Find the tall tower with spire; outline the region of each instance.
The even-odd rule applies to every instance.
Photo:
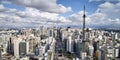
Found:
[[[84,4],[84,8],[83,21],[83,42],[82,40],[83,43],[82,52],[85,52],[85,48],[86,46],[85,41],[86,43],[85,36],[85,31],[86,33],[85,28],[85,17],[86,19],[85,10],[85,6]]]
[[[87,46],[86,43],[87,45],[86,41],[87,43],[85,36],[85,31],[86,33],[85,27],[86,29],[85,22],[85,17],[86,19],[85,10],[85,6],[84,4],[84,8],[83,21],[83,36],[82,45],[82,49],[81,53],[82,51],[81,56],[82,60],[86,60],[87,55],[86,48]]]

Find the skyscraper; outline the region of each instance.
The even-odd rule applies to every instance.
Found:
[[[12,42],[12,38],[10,38],[10,40],[8,42],[7,52],[11,54],[14,54],[13,43]]]
[[[19,43],[23,40],[20,38],[15,38],[14,41],[14,56],[17,58],[19,58]]]
[[[28,46],[26,41],[23,41],[19,43],[19,53],[20,57],[24,57],[22,56],[26,55],[28,50],[27,49]]]
[[[0,60],[2,60],[2,51],[0,47]]]

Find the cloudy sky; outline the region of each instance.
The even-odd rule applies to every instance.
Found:
[[[103,27],[110,28],[120,28],[120,0],[0,0],[0,27],[5,27],[5,28],[9,27],[13,28],[20,27],[36,27],[45,26],[49,26],[49,27],[54,25],[59,26],[75,26],[80,27],[82,26],[83,18],[82,19],[83,13],[83,7],[85,4],[86,8],[86,16],[87,14],[86,21],[86,26],[89,27],[94,27],[99,28]]]

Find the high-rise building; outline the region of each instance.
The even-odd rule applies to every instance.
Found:
[[[117,49],[119,48],[115,49],[115,57],[119,57],[119,49]]]
[[[76,55],[76,56],[80,57],[81,55],[82,48],[82,44],[80,40],[79,39],[75,39],[74,48],[74,52]]]
[[[8,42],[7,51],[8,53],[13,54],[14,54],[14,50],[13,46],[14,46],[12,42],[12,38],[10,38]]]
[[[14,41],[14,56],[17,58],[19,58],[19,43],[23,40],[20,38],[15,38]]]
[[[92,45],[90,43],[87,50],[88,53],[87,53],[89,56],[93,57],[94,49]]]
[[[120,58],[120,49],[119,47],[118,58]]]
[[[36,46],[38,43],[40,39],[38,38],[40,37],[33,37],[29,39],[29,52],[30,52],[34,53],[36,48]]]
[[[73,41],[71,36],[69,43],[69,50],[72,54],[73,53],[73,49],[74,45],[73,47],[74,43],[74,39]]]
[[[48,37],[49,35],[51,37],[52,36],[52,32],[53,32],[51,28],[49,31]]]
[[[22,57],[26,55],[28,51],[28,43],[25,41],[21,41],[19,44],[19,56]]]
[[[40,51],[39,53],[40,49],[39,47],[36,47],[35,54],[37,57],[40,53]]]
[[[0,60],[2,60],[2,51],[0,47]]]

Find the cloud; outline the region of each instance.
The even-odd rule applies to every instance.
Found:
[[[73,22],[72,24],[76,26],[82,26],[83,24],[83,14],[84,12],[83,11],[79,11],[78,13],[70,15],[68,18],[69,20]],[[90,17],[86,17],[86,23],[88,24],[90,19],[88,18]],[[85,12],[87,16],[87,14],[89,12]]]
[[[51,26],[56,23],[58,24],[56,25],[62,24],[67,22],[71,22],[68,20],[64,17],[59,15],[60,14],[54,13],[44,12],[39,10],[35,8],[25,7],[27,8],[23,11],[21,11],[11,8],[6,8],[2,5],[0,5],[0,27],[16,27],[20,28],[21,27],[39,27],[43,25],[44,26]]]
[[[89,15],[88,16],[86,11],[87,18],[86,16],[86,23],[87,27],[103,27],[104,28],[105,27],[120,28],[120,12],[119,14],[120,10],[120,2],[116,3],[104,2],[106,3],[103,3],[99,5],[97,10],[93,13]],[[68,19],[75,23],[76,25],[79,24],[77,25],[82,25],[83,19],[83,11],[81,11],[75,14],[72,14],[71,17],[70,15]]]
[[[41,11],[49,12],[54,13],[64,13],[68,12],[72,10],[71,7],[66,7],[61,4],[57,4],[56,2],[58,1],[54,0],[33,0],[35,1],[31,0],[6,0],[8,1],[15,4],[24,6],[29,7],[35,8],[40,10]]]
[[[114,4],[109,3],[111,2],[106,2],[103,4],[99,5],[99,8],[106,9],[115,7],[114,6]]]
[[[101,26],[106,26],[110,27],[115,26],[120,28],[118,25],[120,25],[120,12],[119,14],[120,10],[120,2],[116,3],[105,2],[105,3],[99,5],[99,6],[95,13],[90,16],[90,17],[92,21],[93,22],[98,24],[96,25],[101,25],[99,26],[103,25]],[[98,21],[99,21],[99,22],[98,23]]]
[[[78,27],[82,26],[83,18],[83,11],[79,11],[78,13],[71,14],[70,16],[66,17],[62,16],[58,13],[53,12],[55,13],[53,13],[45,11],[39,10],[38,8],[26,7],[24,11],[20,11],[12,8],[6,8],[2,5],[0,5],[0,27],[7,27],[5,26],[10,27],[39,27],[43,25],[46,26],[51,26],[56,23],[58,27],[59,26],[80,26]],[[87,27],[111,27],[116,28],[116,27],[120,28],[120,2],[116,3],[105,2],[105,3],[100,4],[95,12],[89,15],[87,13],[89,12],[86,12],[87,17],[86,18],[86,23]],[[25,0],[27,1],[29,0]],[[55,3],[55,0],[54,1]]]
[[[117,27],[120,28],[120,12],[119,14],[120,10],[120,2],[116,3],[105,2],[105,3],[99,5],[98,10],[97,8],[96,13],[100,13],[105,15],[107,16],[101,16],[105,18],[104,20],[103,18],[103,25],[110,27],[115,27],[113,28]],[[99,23],[99,25],[100,25],[100,24]]]
[[[3,5],[0,5],[0,12],[4,11],[5,9]]]
[[[119,2],[115,4],[108,2],[106,2],[104,3],[98,6],[100,7],[97,9],[97,13],[98,12],[104,13],[108,15],[108,18],[114,19],[119,18],[120,20],[120,12],[119,14],[120,10],[120,2]]]

